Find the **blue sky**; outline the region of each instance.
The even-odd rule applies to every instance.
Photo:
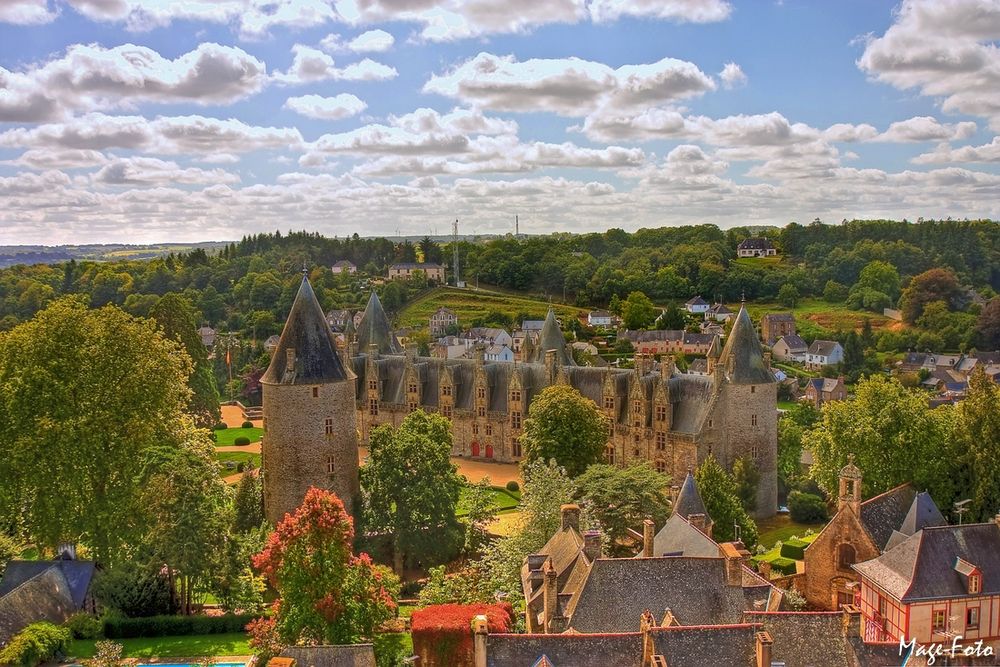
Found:
[[[1000,217],[1000,140],[994,139],[1000,126],[1000,1],[826,2],[707,0],[185,0],[5,0],[0,15],[0,243],[147,242],[229,239],[262,230],[305,228],[331,235],[442,232],[457,217],[465,233],[504,233],[518,214],[523,232],[579,231],[710,222],[725,226],[864,217]]]

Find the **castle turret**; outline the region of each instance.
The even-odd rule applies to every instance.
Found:
[[[335,341],[307,277],[304,276],[266,373],[261,377],[265,434],[262,441],[265,516],[273,525],[298,507],[310,487],[324,488],[338,494],[349,513],[353,511],[359,487],[354,373],[342,363]]]
[[[576,365],[567,348],[565,338],[556,319],[554,310],[550,307],[540,332],[538,344],[534,351],[530,361],[544,362],[548,351],[555,350],[555,364],[559,366],[572,366]]]
[[[694,526],[711,538],[713,522],[707,511],[706,507],[698,489],[697,483],[691,470],[688,470],[687,474],[677,497],[673,504],[673,513],[686,519]]]
[[[358,349],[364,351],[368,350],[370,345],[375,344],[380,354],[402,354],[403,350],[392,330],[382,305],[376,293],[372,291],[361,320],[358,327],[357,337]]]

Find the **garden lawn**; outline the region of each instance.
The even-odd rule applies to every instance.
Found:
[[[793,522],[788,514],[778,514],[773,517],[758,522],[758,529],[759,535],[758,542],[769,549],[778,541],[785,541],[793,536],[797,536],[804,540],[806,539],[806,532],[810,530],[817,535],[822,529],[825,524],[804,524]]]
[[[249,439],[251,443],[260,441],[263,429],[255,427],[253,428],[232,428],[222,429],[214,431],[216,438],[216,446],[234,446],[236,438],[241,436],[245,436]]]
[[[550,304],[545,300],[533,298],[530,296],[481,290],[440,287],[432,290],[427,294],[412,301],[403,308],[399,315],[399,326],[427,327],[430,316],[440,307],[446,307],[455,312],[459,319],[459,325],[464,328],[471,326],[472,321],[492,311],[499,311],[513,318],[521,314],[527,315],[529,319],[544,319]],[[575,307],[552,303],[557,315],[563,319],[564,327],[568,326],[569,320],[578,316],[583,310]]]
[[[261,464],[261,456],[259,453],[245,452],[216,452],[215,457],[217,461],[221,463],[232,462],[236,464],[243,463],[252,462],[255,467],[259,468]]]
[[[248,644],[248,636],[242,633],[116,639],[112,641],[122,644],[124,657],[143,658],[185,658],[207,656],[235,656],[250,655],[252,652]],[[68,652],[70,656],[80,659],[94,657],[96,640],[73,640]]]
[[[502,487],[497,487],[492,487],[493,495],[493,503],[498,509],[500,513],[512,511],[516,509],[520,502],[520,492],[511,492]],[[466,516],[468,512],[467,503],[469,495],[469,486],[464,486],[460,493],[459,501],[456,511],[456,516],[460,518]]]
[[[762,554],[753,556],[750,560],[754,563],[767,562],[771,562],[776,559],[781,558],[780,547],[775,546],[768,551]],[[811,535],[805,535],[800,533],[799,537],[803,542],[810,543],[818,537],[818,532]],[[784,541],[791,538],[793,535],[789,535]]]

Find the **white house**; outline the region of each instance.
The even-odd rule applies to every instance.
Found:
[[[738,256],[742,258],[753,257],[769,257],[778,255],[777,250],[769,239],[765,238],[750,238],[746,239],[740,243],[737,249]]]
[[[597,310],[595,311],[591,311],[588,315],[588,324],[593,327],[612,327],[614,322],[614,317],[610,312],[603,310]]]
[[[704,317],[706,321],[712,319],[718,322],[723,323],[735,316],[735,313],[725,305],[720,303],[721,304],[714,304],[704,312]]]
[[[511,348],[506,345],[499,345],[495,344],[486,347],[484,351],[484,361],[497,361],[512,362],[514,359],[514,353]]]
[[[699,296],[697,296],[686,302],[685,307],[688,312],[692,314],[697,314],[704,315],[709,310],[710,304]]]
[[[781,337],[772,347],[772,352],[775,359],[781,361],[791,361],[799,363],[805,363],[809,347],[802,338],[794,334],[789,334]]]
[[[332,265],[331,270],[332,274],[339,274],[343,273],[352,274],[357,272],[357,266],[348,260],[341,260]]]
[[[843,349],[839,342],[834,341],[816,340],[809,347],[806,356],[806,365],[810,368],[817,369],[823,366],[838,364],[843,361]]]

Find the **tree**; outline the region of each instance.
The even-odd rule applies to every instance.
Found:
[[[875,339],[870,319],[866,317],[863,322],[862,329],[860,335],[860,339],[863,349],[866,350],[874,349],[875,345]]]
[[[622,305],[622,313],[623,323],[626,329],[644,329],[652,324],[656,317],[656,310],[654,304],[643,292],[637,291],[632,291]]]
[[[817,495],[793,490],[788,496],[788,505],[791,518],[795,522],[808,524],[825,522],[828,518],[828,510],[823,498]]]
[[[868,263],[860,272],[858,280],[855,284],[854,289],[879,291],[885,294],[893,301],[899,297],[900,278],[899,273],[894,265],[885,261],[875,260]]]
[[[253,563],[279,594],[272,620],[274,633],[280,642],[287,645],[300,643],[349,644],[373,637],[378,628],[393,615],[396,608],[393,593],[398,584],[383,570],[373,564],[367,554],[353,555],[352,548],[354,533],[352,520],[337,495],[312,487],[294,514],[287,515],[270,536],[264,549],[254,557]]]
[[[593,517],[600,523],[607,533],[611,555],[626,555],[628,551],[629,530],[641,525],[644,519],[649,518],[661,526],[669,514],[668,477],[659,473],[647,462],[639,462],[624,468],[603,464],[591,465],[577,480],[577,497],[588,505]]]
[[[912,325],[921,316],[926,305],[935,301],[944,301],[950,308],[954,308],[961,292],[957,278],[951,270],[940,268],[934,268],[913,277],[908,286],[903,292],[900,302],[904,320]]]
[[[839,303],[844,301],[847,299],[849,292],[848,288],[844,285],[833,280],[828,280],[824,286],[823,295],[824,300],[831,303]]]
[[[713,522],[713,538],[719,542],[733,541],[737,535],[735,526],[739,526],[740,538],[746,547],[751,548],[757,544],[758,533],[756,524],[743,507],[738,494],[738,489],[734,480],[719,464],[713,455],[710,453],[695,473],[695,477],[701,497]]]
[[[587,466],[598,461],[607,441],[608,421],[593,402],[568,385],[556,384],[545,388],[532,401],[521,439],[527,459],[555,460],[558,465],[563,466],[572,478],[583,473]]]
[[[784,283],[778,291],[777,299],[780,304],[788,308],[794,308],[800,297],[799,291],[793,283]]]
[[[656,322],[657,329],[664,330],[683,330],[685,326],[685,318],[683,313],[679,306],[675,303],[671,303],[666,308]]]
[[[856,377],[857,373],[863,369],[865,364],[864,351],[860,338],[854,331],[850,331],[847,335],[844,340],[843,371],[853,379]]]
[[[981,349],[988,350],[992,350],[1000,348],[1000,296],[992,298],[982,309],[978,318],[976,326],[976,330],[977,342]]]
[[[262,482],[259,474],[251,465],[245,472],[237,485],[234,501],[234,528],[236,532],[243,533],[249,530],[257,528],[264,522],[263,503],[263,491]]]
[[[193,370],[187,382],[192,392],[189,404],[189,410],[200,426],[208,427],[218,422],[220,418],[219,395],[212,366],[209,361],[206,349],[197,331],[198,322],[195,310],[190,301],[181,295],[170,293],[160,298],[149,314],[157,323],[167,337],[180,343],[193,362]]]
[[[465,500],[466,514],[464,518],[465,526],[465,532],[464,551],[467,556],[477,553],[488,542],[488,527],[495,519],[499,509],[494,500],[494,494],[488,476],[478,482],[468,485],[468,493]]]
[[[967,397],[956,406],[955,438],[959,452],[964,452],[959,468],[963,473],[960,479],[967,481],[968,487],[958,489],[963,498],[972,498],[969,520],[990,521],[1000,507],[1000,387],[986,375],[982,366],[977,366],[970,379]]]
[[[142,487],[137,483],[149,450],[183,440],[184,410],[190,394],[186,381],[191,369],[190,359],[174,342],[166,339],[153,322],[133,318],[114,306],[90,311],[70,297],[56,302],[0,338],[0,442],[8,443],[0,460],[0,503],[13,503],[2,509],[22,515],[28,535],[42,547],[54,547],[62,541],[79,541],[89,545],[96,560],[110,566],[120,559],[143,530]]]
[[[747,458],[738,458],[732,464],[732,475],[736,487],[736,492],[743,508],[749,513],[755,511],[757,491],[760,480],[760,472],[752,460]]]
[[[393,536],[394,570],[401,573],[405,557],[443,562],[454,554],[449,552],[458,527],[455,513],[462,482],[450,460],[452,441],[450,421],[442,416],[418,410],[407,415],[398,428],[385,424],[375,429],[370,435],[369,460],[361,472],[365,501],[366,525],[376,531],[385,531]]]

